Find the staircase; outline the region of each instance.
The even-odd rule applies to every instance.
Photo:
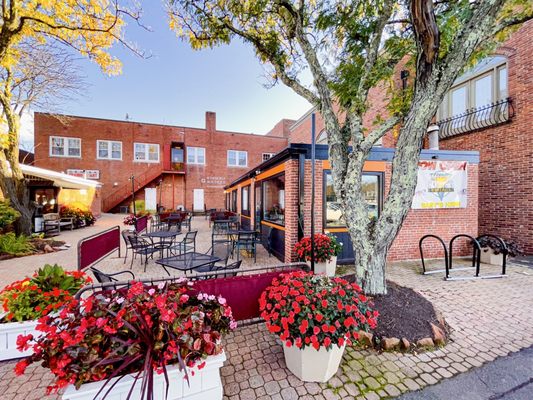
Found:
[[[108,195],[103,198],[102,203],[102,208],[103,212],[109,212],[121,203],[132,196],[132,185],[130,180],[129,182],[117,188]],[[162,174],[163,170],[159,167],[155,168],[150,168],[143,172],[142,174],[134,176],[135,182],[134,188],[135,192],[143,188]]]

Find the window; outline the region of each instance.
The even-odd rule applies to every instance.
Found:
[[[120,160],[122,159],[122,142],[118,141],[97,140],[97,159]]]
[[[237,190],[233,190],[231,194],[231,206],[230,211],[235,212],[237,212]]]
[[[138,143],[134,143],[134,161],[155,163],[159,162],[159,145],[157,144]]]
[[[284,225],[285,197],[285,174],[280,174],[263,182],[263,219],[270,222],[281,225]]]
[[[263,162],[268,160],[273,157],[276,153],[262,153],[262,160]]]
[[[247,162],[247,151],[228,150],[227,155],[227,164],[228,166],[237,167],[247,167],[248,163]]]
[[[62,137],[54,136],[50,136],[50,157],[68,157],[81,158],[81,139],[77,138]]]
[[[230,193],[228,192],[226,192],[225,197],[225,209],[228,210],[230,209]]]
[[[254,191],[255,193],[254,197],[255,203],[255,224],[256,228],[260,226],[261,217],[262,211],[262,203],[261,188],[261,184],[257,183],[254,187]]]
[[[344,227],[346,226],[344,214],[341,204],[337,200],[333,186],[333,179],[330,171],[325,171],[325,188],[324,192],[325,202],[325,223],[326,227]],[[367,204],[368,215],[370,219],[375,219],[379,216],[381,201],[381,174],[377,173],[364,173],[362,179],[362,192]]]
[[[241,212],[243,215],[250,216],[250,185],[246,186],[241,189]]]
[[[438,119],[441,120],[463,114],[468,110],[482,108],[500,100],[504,100],[508,97],[507,80],[507,73],[506,58],[499,56],[485,58],[473,68],[458,78],[451,90],[446,94],[442,104],[440,105],[438,113]],[[459,127],[465,124],[467,117],[459,118],[459,121],[454,126]],[[477,118],[486,118],[489,113],[484,113],[483,116],[477,116]]]
[[[199,147],[187,147],[187,163],[190,164],[204,165],[206,160],[205,159],[205,148]]]
[[[316,139],[316,144],[328,144],[327,137],[327,132],[324,130],[320,132],[320,133]]]

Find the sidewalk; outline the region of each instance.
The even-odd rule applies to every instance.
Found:
[[[397,400],[479,400],[528,400],[533,399],[533,346],[519,352],[498,359],[481,367],[444,381],[436,385],[428,387],[422,390],[401,396]]]

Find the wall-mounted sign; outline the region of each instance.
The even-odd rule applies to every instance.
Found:
[[[201,179],[201,183],[207,186],[208,187],[224,187],[226,184],[226,178],[222,176],[209,176]]]
[[[100,179],[100,171],[98,170],[94,170],[72,169],[67,169],[66,172],[69,175],[81,178],[96,180]]]
[[[420,161],[418,167],[418,178],[415,193],[412,204],[412,209],[467,208],[467,162],[451,161]]]

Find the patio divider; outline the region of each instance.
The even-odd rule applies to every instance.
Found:
[[[78,271],[87,268],[101,260],[117,250],[120,258],[120,237],[121,235],[120,226],[116,226],[80,240],[78,243]]]
[[[147,229],[148,223],[148,216],[145,215],[137,219],[135,223],[135,229],[136,233],[141,233]]]

